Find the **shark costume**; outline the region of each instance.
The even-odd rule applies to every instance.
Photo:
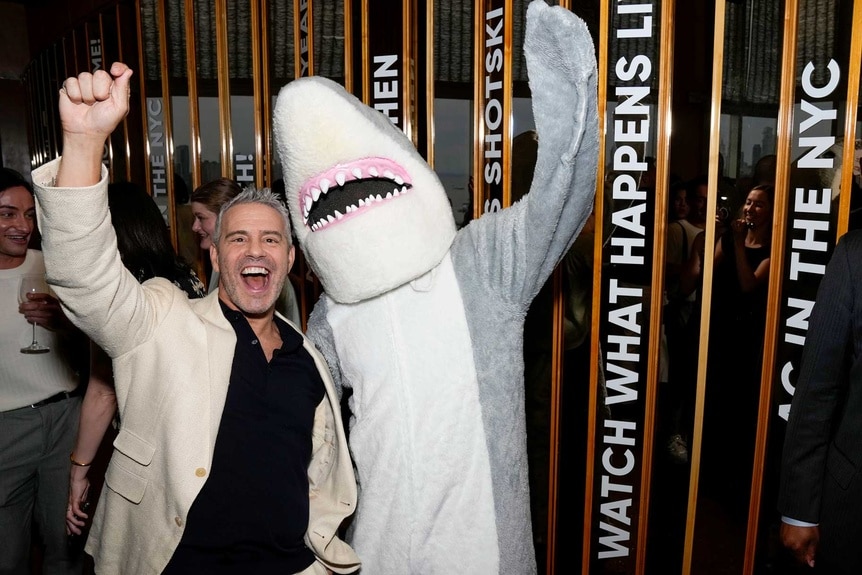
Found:
[[[352,387],[350,440],[360,491],[356,515],[347,534],[367,575],[536,573],[531,531],[525,433],[523,374],[523,323],[529,304],[573,241],[593,207],[597,161],[596,62],[592,40],[584,23],[569,11],[537,1],[529,5],[525,46],[535,118],[540,144],[531,193],[512,207],[477,219],[457,233],[444,187],[410,142],[388,119],[325,78],[298,79],[281,89],[276,106],[274,131],[284,171],[292,220],[301,247],[326,291],[310,318],[308,333],[326,356],[338,386]]]

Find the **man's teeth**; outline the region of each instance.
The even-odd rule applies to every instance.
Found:
[[[249,266],[243,269],[241,273],[244,275],[268,275],[269,271],[262,267]]]

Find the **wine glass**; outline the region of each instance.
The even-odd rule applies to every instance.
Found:
[[[29,301],[27,297],[27,293],[38,293],[45,294],[49,293],[49,289],[42,275],[30,275],[21,277],[19,288],[18,297],[19,303],[25,303]],[[41,344],[37,341],[35,332],[36,324],[32,322],[32,341],[30,345],[20,349],[20,353],[31,354],[40,354],[49,352],[50,348]]]

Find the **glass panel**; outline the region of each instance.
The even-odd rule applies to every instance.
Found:
[[[165,128],[166,109],[162,94],[161,60],[158,18],[159,12],[157,0],[141,0],[141,21],[144,55],[143,85],[146,98],[146,110],[149,159],[149,191],[160,209],[166,221],[170,225],[167,200],[166,162],[168,155]]]
[[[86,31],[82,26],[72,30],[71,36],[72,42],[71,41],[72,58],[71,62],[76,75],[90,70],[90,65],[86,42]]]
[[[294,36],[295,27],[294,8],[294,0],[272,0],[267,3],[267,34],[268,44],[265,48],[268,52],[270,99],[270,110],[274,109],[277,95],[280,89],[295,78],[295,63]],[[279,180],[282,176],[282,168],[276,150],[272,151],[272,181]],[[308,62],[307,47],[301,53],[304,62]],[[307,14],[307,5],[301,7],[300,17]]]
[[[89,65],[88,70],[92,73],[98,70],[101,70],[110,65],[104,61],[103,54],[104,49],[99,18],[85,24],[86,38],[86,54]],[[102,163],[109,169],[109,177],[113,180],[112,149],[113,138],[109,137],[106,141],[103,150],[103,154]]]
[[[273,108],[279,90],[296,77],[296,57],[300,59],[300,75],[323,75],[343,84],[344,79],[344,0],[314,0],[311,4],[311,14],[309,14],[309,2],[299,1],[299,13],[295,15],[295,0],[272,0],[267,5],[268,50],[271,104]],[[281,164],[275,153],[273,163],[273,180],[281,178]],[[298,55],[295,48],[295,28],[298,24],[302,35],[300,50]],[[308,30],[309,17],[313,19],[312,37],[303,42]]]
[[[28,118],[27,127],[29,139],[30,164],[30,168],[34,169],[43,163],[43,153],[38,144],[37,138],[39,122],[39,117],[41,113],[37,106],[31,105],[27,106],[28,114]],[[27,102],[36,102],[35,69],[35,65],[32,61],[27,67],[22,77],[22,81]]]
[[[111,8],[100,15],[100,25],[102,34],[99,58],[103,67],[107,69],[111,66],[113,62],[122,60],[119,43],[120,37],[117,21],[117,12]],[[115,182],[129,179],[126,153],[127,125],[133,118],[128,118],[110,135],[110,159],[112,178]]]
[[[47,60],[46,62],[49,86],[59,86],[65,78],[63,43],[59,42],[51,47],[47,52]],[[51,128],[49,132],[51,155],[49,159],[57,156],[60,152],[60,145],[61,131],[59,119],[59,112],[55,103],[45,108],[49,119],[48,121]]]
[[[104,69],[109,65],[104,62],[103,55],[103,45],[101,32],[100,21],[97,19],[89,21],[85,25],[85,41],[86,45],[85,52],[85,56],[87,59],[88,71],[93,72],[97,70]]]
[[[856,134],[856,138],[854,144],[855,153],[854,153],[853,176],[850,193],[851,195],[850,206],[850,212],[848,222],[848,231],[862,228],[862,140],[859,126],[857,121]]]
[[[144,142],[144,123],[142,119],[146,117],[146,112],[142,110],[141,81],[145,76],[143,71],[138,69],[139,55],[143,46],[138,46],[138,24],[140,17],[136,10],[136,6],[123,4],[115,6],[117,25],[117,58],[124,62],[134,64],[135,74],[130,86],[129,111],[125,124],[125,140],[114,144],[114,156],[123,155],[125,164],[125,179],[142,184],[147,181],[147,166],[142,154]]]
[[[269,59],[271,84],[274,97],[282,86],[294,78],[294,5],[294,0],[272,0],[267,2],[268,11],[267,18],[267,30]]]
[[[198,94],[201,166],[201,183],[207,183],[222,176],[219,103],[218,96],[218,68],[216,38],[215,0],[195,0],[195,44],[197,63],[197,72],[196,77]],[[230,70],[225,70],[221,72],[228,75]]]
[[[473,3],[469,0],[446,2],[434,0],[433,57],[434,75],[434,167],[449,197],[453,210],[453,216],[458,226],[466,225],[473,217],[472,155],[473,145],[472,121],[473,43]]]
[[[186,0],[172,0],[167,3],[167,27],[168,66],[171,96],[173,149],[175,200],[179,205],[187,202],[188,191],[192,186],[193,181],[189,147],[191,142],[188,94],[188,79],[186,59],[186,29],[185,8]]]
[[[85,55],[87,59],[88,66],[87,70],[92,73],[110,66],[110,63],[105,62],[103,56],[104,49],[100,21],[98,18],[86,23],[84,27],[85,35]],[[112,149],[113,137],[109,137],[106,141],[103,150],[103,154],[102,163],[108,168],[110,179],[114,179],[112,160]],[[117,132],[122,132],[121,127]]]
[[[231,84],[231,117],[233,141],[233,168],[234,178],[241,186],[254,185],[255,181],[255,111],[253,95],[236,95],[236,84],[232,79]]]
[[[313,74],[327,77],[344,85],[344,60],[345,56],[344,47],[344,0],[314,0],[312,4],[313,16]]]
[[[862,228],[862,122],[857,118],[855,125],[855,149],[853,169],[853,178],[851,188],[850,213],[848,221],[848,230],[853,230]],[[858,102],[862,102],[862,82],[860,82],[860,89]]]
[[[178,254],[189,263],[201,278],[206,278],[204,261],[206,257],[199,248],[198,239],[192,228],[194,218],[190,203],[190,194],[194,186],[193,169],[191,162],[191,113],[188,92],[188,84],[186,10],[186,2],[191,0],[170,0],[167,4],[167,54],[171,99],[171,112],[173,147],[173,179],[172,183],[176,218],[176,227],[172,232],[176,238]]]
[[[174,149],[173,162],[174,166],[173,183],[173,188],[177,222],[176,230],[177,246],[177,251],[195,270],[202,277],[206,276],[204,269],[207,256],[199,250],[199,238],[191,231],[194,220],[190,203],[191,192],[193,188],[192,167],[190,159],[190,118],[189,99],[187,95],[171,95]]]
[[[784,8],[782,3],[726,3],[720,134],[711,134],[721,142],[721,160],[718,170],[716,221],[706,223],[715,226],[715,246],[706,246],[714,260],[710,307],[709,342],[700,469],[692,565],[692,573],[742,572],[745,559],[749,508],[761,386],[772,236],[774,196],[772,189],[776,174],[776,129],[779,107]],[[702,179],[691,188],[698,203],[704,189]]]
[[[434,146],[435,170],[443,185],[451,202],[456,225],[463,227],[473,218],[473,194],[471,169],[472,163],[472,126],[471,119],[472,99],[438,98],[434,99]]]
[[[229,75],[232,146],[233,154],[232,158],[234,179],[242,186],[255,185],[255,128],[254,83],[252,77],[253,64],[251,18],[251,6],[249,2],[227,2],[227,11]]]

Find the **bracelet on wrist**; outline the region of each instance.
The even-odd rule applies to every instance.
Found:
[[[88,463],[82,463],[78,461],[74,458],[74,453],[72,452],[69,457],[71,464],[80,467],[87,467],[91,466],[92,462]]]

